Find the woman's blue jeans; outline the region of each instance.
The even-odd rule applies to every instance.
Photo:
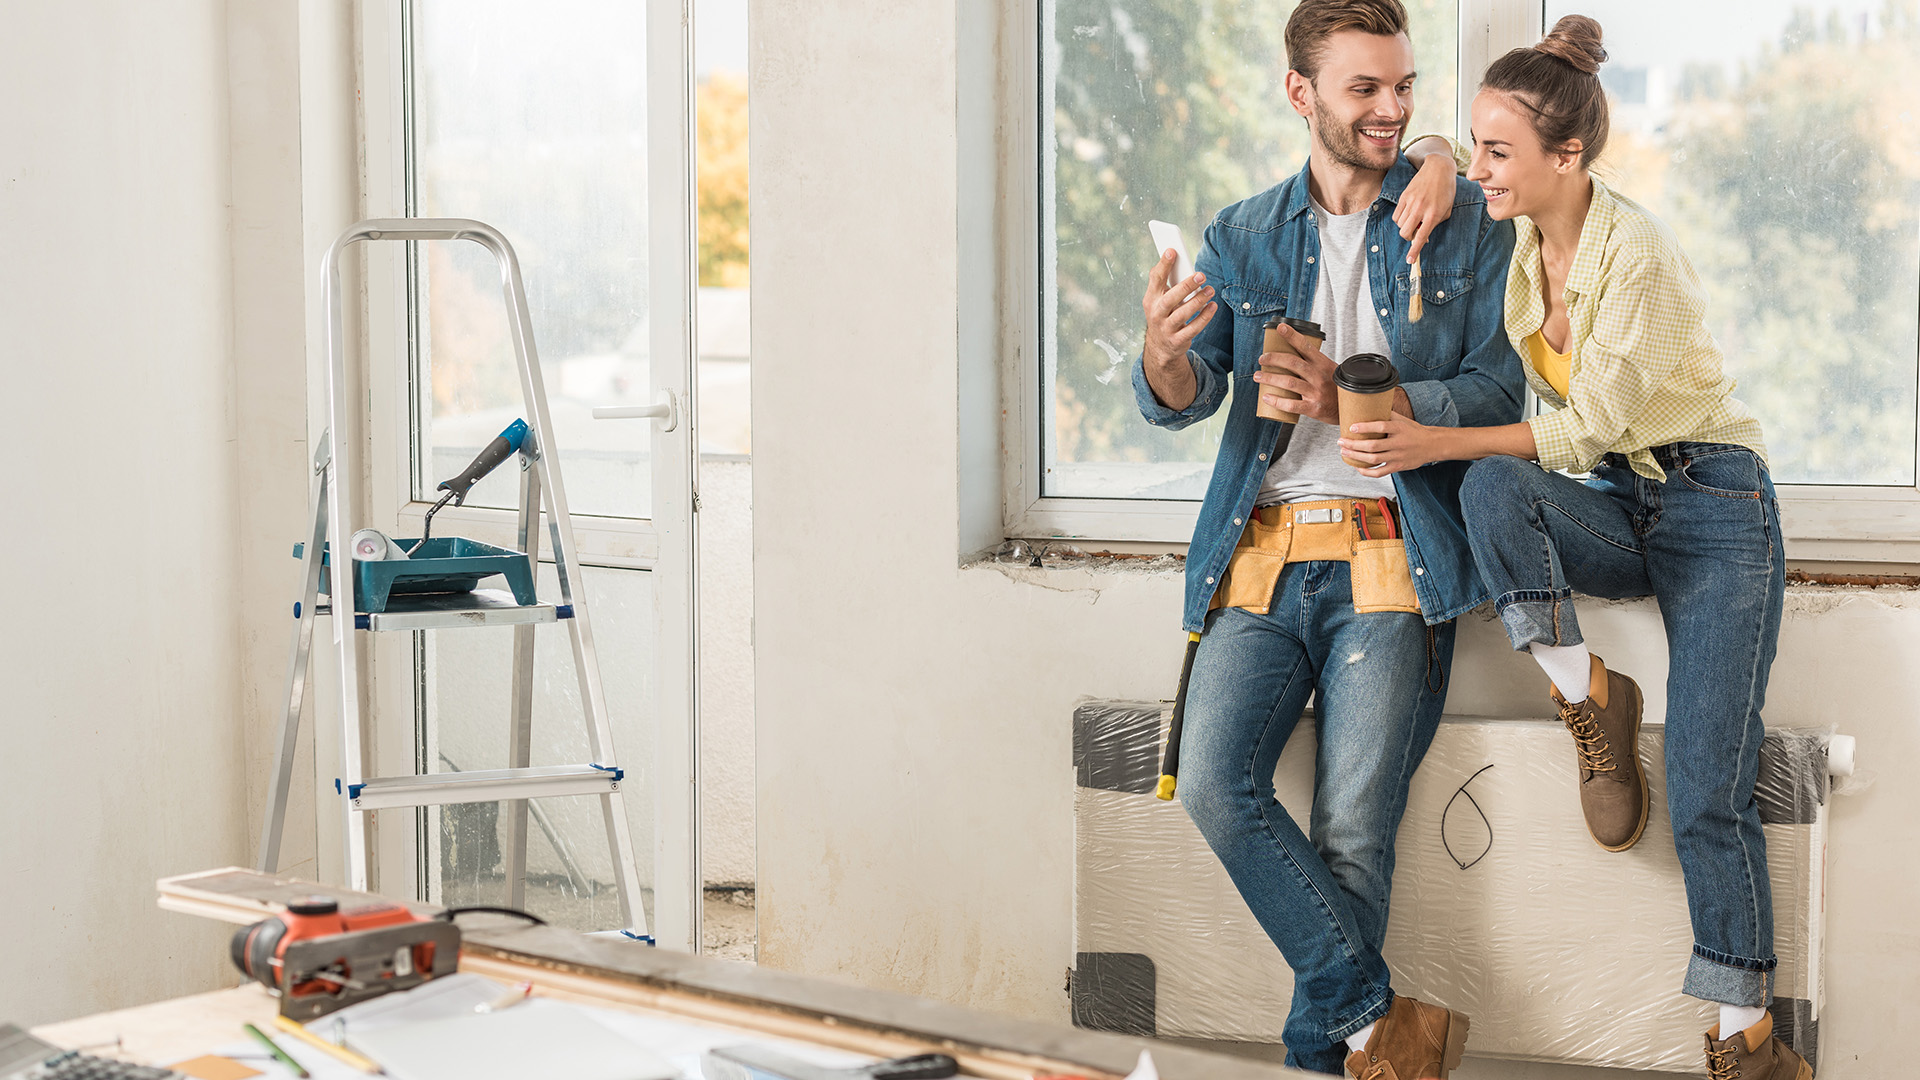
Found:
[[[1666,474],[1660,482],[1639,476],[1617,455],[1608,455],[1585,483],[1511,456],[1478,460],[1468,473],[1460,495],[1474,557],[1514,648],[1582,643],[1572,598],[1575,592],[1606,598],[1654,596],[1659,602],[1669,647],[1665,749],[1668,805],[1695,941],[1682,992],[1711,1001],[1744,1006],[1769,1005],[1776,962],[1765,842],[1754,792],[1764,729],[1760,715],[1779,633],[1784,595],[1784,558],[1775,493],[1765,465],[1753,451],[1732,445],[1682,442],[1653,449]],[[1626,894],[1606,901],[1632,902]]]
[[[1428,628],[1419,614],[1353,611],[1349,564],[1325,561],[1290,564],[1279,577],[1268,615],[1225,608],[1210,614],[1189,678],[1178,789],[1183,804],[1253,913],[1295,972],[1295,993],[1283,1036],[1292,1067],[1338,1074],[1343,1070],[1344,1038],[1385,1014],[1392,1000],[1388,969],[1382,957],[1397,831],[1406,804],[1409,781],[1437,732],[1453,645],[1454,623]],[[1275,798],[1273,773],[1311,695],[1316,697],[1317,756],[1310,838]]]

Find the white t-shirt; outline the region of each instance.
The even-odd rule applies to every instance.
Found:
[[[1388,340],[1373,302],[1367,258],[1366,229],[1369,211],[1335,216],[1311,199],[1320,239],[1319,272],[1311,316],[1327,335],[1321,351],[1336,364],[1362,352],[1391,356]],[[1286,451],[1269,466],[1256,501],[1257,506],[1345,497],[1370,501],[1378,496],[1396,497],[1391,477],[1368,478],[1341,460],[1336,426],[1301,416]]]

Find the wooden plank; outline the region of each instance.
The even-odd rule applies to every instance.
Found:
[[[938,1051],[952,1054],[976,1074],[996,1080],[1025,1080],[1036,1073],[1065,1073],[1107,1080],[1131,1073],[1142,1049],[1150,1051],[1162,1080],[1269,1080],[1304,1075],[1272,1064],[1152,1040],[1010,1018],[835,980],[799,975],[539,927],[470,932],[463,940],[462,968],[504,979],[531,981],[544,992],[588,1003],[622,1004],[880,1055]]]
[[[377,895],[291,878],[278,877],[236,866],[158,879],[159,905],[162,909],[245,925],[284,911],[288,902],[301,897],[318,894],[335,898],[343,909],[369,904],[402,904],[419,915],[431,916],[442,910],[439,906],[409,901],[396,901]]]

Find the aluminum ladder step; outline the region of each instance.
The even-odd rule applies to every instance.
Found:
[[[542,624],[573,617],[573,606],[542,603],[520,606],[506,590],[485,589],[464,593],[397,595],[389,598],[385,612],[355,614],[355,627],[362,630],[389,631]],[[317,603],[314,610],[315,615],[332,615],[331,604]]]
[[[571,795],[602,795],[617,791],[625,770],[588,764],[468,771],[367,779],[344,790],[339,779],[335,781],[336,791],[348,796],[355,811],[456,803],[488,802]]]

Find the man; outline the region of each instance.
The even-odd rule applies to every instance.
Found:
[[[1399,377],[1395,411],[1437,425],[1512,423],[1520,418],[1522,371],[1502,329],[1503,288],[1514,232],[1486,216],[1482,192],[1454,175],[1446,154],[1425,162],[1418,188],[1452,193],[1450,213],[1420,248],[1422,317],[1408,318],[1410,244],[1394,226],[1417,170],[1398,150],[1410,117],[1415,64],[1400,0],[1302,0],[1286,26],[1288,99],[1313,136],[1308,166],[1276,187],[1222,211],[1208,228],[1194,276],[1169,288],[1171,251],[1154,268],[1143,304],[1149,330],[1133,381],[1147,421],[1175,430],[1210,416],[1232,395],[1220,450],[1188,554],[1184,628],[1201,634],[1187,687],[1178,794],[1256,917],[1296,973],[1295,994],[1284,1034],[1290,1066],[1359,1077],[1444,1077],[1458,1062],[1469,1022],[1459,1013],[1394,995],[1382,955],[1396,838],[1411,776],[1430,744],[1441,714],[1457,616],[1488,599],[1472,563],[1457,498],[1464,465],[1449,462],[1371,480],[1339,458],[1334,361],[1367,351],[1390,357]],[[1274,798],[1273,769],[1311,694],[1317,696],[1318,753],[1310,839]],[[1326,343],[1282,329],[1297,356],[1267,355],[1290,373],[1260,371],[1264,324],[1283,317],[1318,322]],[[1256,395],[1300,418],[1294,427],[1256,416]]]

